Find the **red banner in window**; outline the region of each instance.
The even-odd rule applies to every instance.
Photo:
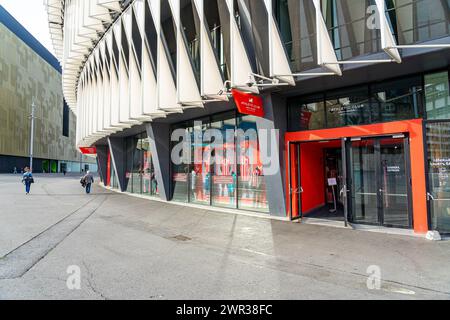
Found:
[[[306,111],[302,111],[301,114],[300,123],[301,121],[301,128],[304,129],[309,129],[311,117],[312,117],[312,112]]]
[[[96,155],[97,153],[97,151],[95,147],[80,147],[79,149],[82,154],[89,155]]]
[[[265,114],[263,105],[263,101],[261,97],[257,96],[234,89],[232,89],[232,94],[234,98],[239,112],[243,114],[251,115],[259,117],[264,117]]]

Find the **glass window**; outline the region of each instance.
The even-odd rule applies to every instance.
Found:
[[[450,35],[450,0],[386,0],[387,15],[399,45],[407,45],[439,38]]]
[[[427,119],[433,120],[440,119],[450,119],[450,96],[449,83],[448,72],[442,72],[438,73],[430,74],[425,76],[425,89],[426,105]]]
[[[172,180],[173,200],[179,202],[188,202],[188,186],[189,164],[184,161],[180,164],[172,164]],[[188,127],[187,123],[186,123],[173,127],[174,130],[180,129],[185,130],[185,134],[187,138],[188,132]],[[176,145],[181,142],[172,142],[172,149]],[[183,158],[182,150],[178,157]]]
[[[131,177],[132,181],[132,188],[131,192],[137,194],[141,194],[142,192],[142,188],[143,166],[143,156],[142,143],[142,139],[140,139],[140,136],[136,136],[136,148],[134,149],[133,156],[133,160]]]
[[[344,126],[365,124],[373,122],[374,116],[373,111],[370,105],[369,98],[368,87],[360,87],[343,91],[327,94],[326,99],[326,108],[327,126],[330,128]]]
[[[426,126],[427,132],[428,154],[428,178],[430,193],[432,197],[430,203],[433,230],[434,229],[444,233],[450,233],[450,143],[450,122],[443,122],[441,123],[428,123]]]
[[[142,139],[143,160],[142,193],[145,195],[151,195],[149,196],[159,195],[158,185],[156,179],[152,154],[150,150],[150,142],[148,138]]]
[[[338,60],[347,60],[357,56],[381,51],[381,38],[379,29],[375,28],[371,29],[367,28],[368,18],[368,7],[375,4],[374,0],[330,0],[322,2],[322,10],[335,50]]]
[[[114,167],[112,164],[111,169],[111,186],[113,189],[117,189],[119,188],[117,176],[114,169]]]
[[[325,118],[325,112],[324,95],[317,95],[296,100],[290,103],[289,120],[289,126],[292,131],[308,130],[321,129],[326,127]]]
[[[177,59],[177,32],[175,23],[171,11],[170,7],[169,2],[165,0],[161,0],[160,15],[161,13],[161,38],[163,43],[163,47],[165,52],[169,58],[169,63],[174,82],[176,83]]]
[[[245,16],[248,20],[247,23],[251,21],[250,26],[248,29],[248,34],[251,41],[248,42],[254,50],[248,52],[254,52],[256,60],[256,72],[262,75],[270,75],[270,54],[269,49],[271,44],[269,42],[269,36],[268,13],[264,1],[238,1],[238,6],[243,6],[241,12],[247,13],[241,17],[241,21]]]
[[[174,126],[171,131],[182,128],[190,139],[190,155],[182,165],[172,164],[173,175],[172,184],[174,192],[173,199],[175,201],[217,206],[231,208],[239,208],[253,211],[270,212],[266,196],[265,179],[263,173],[263,167],[260,156],[256,123],[256,118],[251,116],[239,116],[237,119],[234,111],[203,119]],[[241,135],[236,134],[236,129],[240,129]],[[211,138],[204,134],[209,132]],[[179,143],[174,142],[172,148]]]
[[[380,83],[326,93],[324,100],[324,95],[319,94],[311,96],[291,99],[288,104],[289,109],[288,130],[293,131],[310,130],[376,123],[421,118],[423,114],[423,99],[424,95],[421,76],[386,81]],[[442,95],[447,95],[445,102],[441,100],[438,104],[442,106],[450,101],[448,97],[448,80],[445,86],[441,76],[439,81],[441,92],[438,96],[442,99]],[[448,115],[443,117],[450,118]],[[431,91],[432,86],[429,85]]]
[[[222,146],[216,146],[215,155],[215,162],[212,166],[213,177],[212,184],[212,205],[217,206],[233,208],[237,208],[236,196],[237,184],[235,138],[234,134],[236,127],[236,118],[234,116],[225,115],[212,118],[211,129],[215,129],[220,131],[223,137],[223,142]],[[220,147],[220,154],[217,152]]]
[[[198,16],[193,0],[190,0],[185,7],[181,8],[181,21],[182,39],[189,50],[188,51],[190,60],[198,86],[200,86],[200,58],[200,19]]]
[[[222,0],[208,0],[204,2],[204,11],[208,26],[210,31],[212,44],[216,53],[219,65],[224,79],[228,80],[230,77],[231,56],[230,47],[230,16],[226,1]]]
[[[316,68],[318,67],[317,63],[316,26],[316,16],[313,1],[283,0],[275,0],[275,18],[277,22],[281,37],[285,47],[286,53],[290,61],[291,68],[294,73]]]
[[[269,212],[269,208],[267,200],[265,180],[263,172],[263,167],[261,161],[257,131],[256,118],[252,116],[238,116],[238,129],[245,133],[244,135],[238,134],[237,146],[238,164],[238,208],[243,209],[265,212]]]
[[[192,157],[191,162],[192,164],[190,170],[190,202],[199,204],[210,205],[211,175],[210,164],[211,144],[203,139],[204,134],[208,128],[209,122],[204,119],[203,120],[195,121],[193,127],[189,128],[189,130],[191,137],[191,142],[192,146],[191,153]]]
[[[149,51],[148,52],[151,57],[153,70],[154,70],[154,74],[157,74],[157,50],[158,46],[157,41],[158,41],[156,27],[153,20],[151,13],[150,7],[150,3],[147,1],[145,1],[145,35],[149,45],[148,46]]]
[[[125,191],[131,193],[133,192],[133,177],[135,169],[135,150],[137,145],[138,139],[137,137],[128,137],[125,141],[126,146],[126,150],[125,183]]]
[[[423,96],[422,81],[420,75],[418,77],[385,82],[371,86],[372,98],[372,108],[374,111],[379,110],[379,118],[374,116],[373,120],[384,122],[401,120],[419,118],[422,113],[422,102]]]

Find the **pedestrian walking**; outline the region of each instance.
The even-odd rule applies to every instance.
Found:
[[[13,174],[17,174],[17,167],[14,167],[13,170]]]
[[[85,189],[86,190],[86,194],[90,194],[91,190],[92,183],[94,183],[94,177],[88,170],[85,176],[84,175],[81,181],[83,187],[83,184]]]
[[[29,195],[31,188],[31,184],[34,183],[34,179],[31,170],[27,167],[23,170],[25,170],[25,172],[23,175],[22,182],[25,186],[26,195]]]

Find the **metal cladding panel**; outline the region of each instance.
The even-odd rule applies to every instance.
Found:
[[[323,12],[322,0],[286,1],[287,8],[295,11],[292,16],[298,16],[300,21],[289,22],[299,37],[292,46],[300,46],[304,36],[313,33],[306,47],[293,53],[293,57],[288,56],[283,37],[276,19],[273,0],[207,0],[191,0],[193,19],[181,16],[182,6],[189,5],[188,0],[132,0],[127,2],[115,0],[45,0],[53,45],[62,68],[63,93],[69,107],[78,115],[77,144],[93,143],[113,132],[175,113],[181,113],[185,108],[200,107],[209,102],[228,99],[224,92],[225,76],[230,78],[226,85],[236,89],[258,93],[282,85],[296,85],[295,77],[312,76],[341,75],[352,68],[343,68],[343,64],[360,63],[402,62],[402,55],[408,55],[398,49],[421,48],[448,48],[448,43],[439,43],[439,39],[432,39],[429,44],[400,41],[403,45],[397,44],[385,11],[386,5],[384,0],[375,0],[380,24],[381,51],[388,59],[371,61],[346,58],[338,59]],[[213,8],[215,21],[220,27],[215,35],[223,47],[212,41],[208,12],[204,8]],[[167,21],[161,21],[161,4],[168,7],[162,10],[173,17],[174,28],[169,32],[167,44],[164,31]],[[406,21],[412,18],[412,10],[403,10],[397,17]],[[200,41],[199,49],[190,47],[196,44],[188,41]],[[195,39],[188,37],[193,31],[188,28],[195,28]],[[303,60],[303,52],[309,54],[308,61]],[[359,4],[355,12],[362,11]],[[185,31],[183,23],[189,25]],[[349,11],[349,19],[354,16]]]

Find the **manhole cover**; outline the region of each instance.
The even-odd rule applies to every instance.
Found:
[[[182,235],[179,235],[175,236],[172,238],[178,241],[183,241],[183,242],[192,240],[192,239],[186,236]]]

